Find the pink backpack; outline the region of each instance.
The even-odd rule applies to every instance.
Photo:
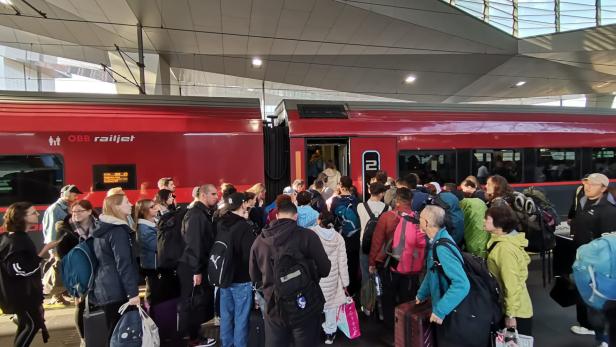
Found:
[[[399,217],[399,221],[397,225],[389,247],[387,252],[388,256],[385,264],[397,272],[405,274],[420,273],[423,269],[425,261],[425,254],[427,242],[426,236],[413,221],[414,214],[409,214],[402,212],[398,212]]]

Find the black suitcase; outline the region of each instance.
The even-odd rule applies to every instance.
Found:
[[[265,347],[265,336],[264,321],[260,310],[251,310],[249,320],[249,327],[248,346],[253,347]]]
[[[90,347],[106,347],[108,344],[108,330],[105,312],[102,308],[97,308],[91,309],[88,300],[87,295],[83,317],[85,346]]]

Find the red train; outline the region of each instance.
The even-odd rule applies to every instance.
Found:
[[[99,206],[108,188],[121,185],[132,199],[155,194],[158,177],[173,176],[179,188],[177,193],[179,202],[189,202],[192,186],[207,182],[231,182],[243,189],[257,182],[265,182],[270,199],[295,178],[312,178],[326,160],[334,161],[342,174],[351,176],[362,195],[366,181],[380,168],[393,177],[416,171],[425,181],[458,182],[471,173],[484,179],[487,174],[500,173],[518,187],[533,185],[544,186],[561,213],[565,213],[576,185],[583,174],[600,171],[616,179],[616,121],[611,110],[473,105],[421,105],[405,103],[354,103],[311,101],[283,101],[268,122],[262,121],[258,99],[195,98],[179,97],[20,93],[3,92],[0,96],[0,206],[4,208],[14,201],[29,200],[44,208],[56,199],[61,186],[71,182],[89,193],[88,198]]]

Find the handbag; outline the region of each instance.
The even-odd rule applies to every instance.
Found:
[[[85,298],[85,305],[83,317],[84,331],[84,338],[86,346],[91,347],[107,347],[108,329],[106,317],[104,310],[101,308],[91,309],[89,303],[89,294]]]
[[[357,338],[361,336],[361,334],[358,316],[354,301],[351,296],[347,296],[347,301],[338,308],[337,316],[336,320],[338,329],[344,333],[349,339],[353,339]]]
[[[155,323],[149,316],[141,306],[138,307],[142,326],[142,347],[160,347],[160,339],[157,325]]]
[[[528,336],[519,334],[517,330],[515,330],[515,341],[507,341],[506,338],[507,331],[504,329],[496,332],[495,335],[493,347],[533,347],[534,339],[532,336]]]
[[[112,347],[142,347],[142,339],[143,335],[142,326],[142,319],[139,310],[127,310],[129,306],[128,302],[123,304],[118,311],[121,315],[113,331],[109,346]]]

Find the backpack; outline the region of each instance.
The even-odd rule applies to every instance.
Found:
[[[543,192],[534,187],[529,187],[521,193],[515,193],[512,207],[518,218],[520,223],[520,231],[524,232],[529,244],[526,250],[530,252],[537,252],[541,253],[550,251],[555,247],[556,241],[554,233],[559,222],[559,217],[553,206]]]
[[[378,221],[378,217],[374,215],[367,202],[364,202],[363,204],[369,216],[369,220],[368,220],[364,229],[363,237],[361,241],[362,252],[369,255],[372,241],[372,239]],[[385,206],[379,215],[380,216],[388,210],[389,206],[385,204]]]
[[[432,199],[432,204],[439,206],[445,210],[445,226],[448,232],[460,247],[464,243],[464,216],[463,212],[459,206],[459,201],[452,192],[442,192]]]
[[[310,205],[311,207],[318,212],[322,212],[322,211],[327,209],[327,207],[326,203],[321,194],[321,193],[315,190],[312,189],[308,191],[312,194]]]
[[[359,218],[355,210],[354,205],[351,199],[346,198],[342,198],[342,200],[334,210],[334,214],[336,218],[335,224],[337,227],[336,229],[345,237],[351,237],[360,230],[360,225]]]
[[[221,288],[228,288],[233,282],[234,273],[233,260],[233,233],[230,229],[218,232],[213,245],[210,251],[209,259],[207,269],[207,273],[208,279],[211,285]]]
[[[313,267],[305,258],[298,258],[297,255],[301,255],[301,251],[295,247],[286,247],[279,252],[272,261],[274,278],[273,291],[272,299],[282,318],[292,326],[297,326],[303,323],[307,319],[314,319],[314,317],[323,311],[325,300],[321,289],[315,278]]]
[[[413,219],[415,214],[410,215],[403,212],[398,212],[399,220],[391,240],[390,239],[386,246],[388,256],[385,262],[385,267],[389,267],[400,273],[406,274],[415,273],[419,273],[423,270],[425,259],[425,252],[427,243],[425,234],[421,232],[418,226]]]
[[[470,285],[469,293],[451,313],[447,315],[442,324],[443,336],[456,345],[472,347],[474,346],[481,347],[487,346],[490,338],[490,333],[495,331],[503,317],[503,300],[499,283],[493,275],[489,272],[486,260],[460,250],[456,243],[447,238],[441,238],[436,241],[432,247],[434,265],[433,269],[443,276],[450,286],[451,282],[446,276],[439,261],[436,248],[441,245],[448,248],[461,263],[469,281]],[[444,289],[440,287],[441,295],[444,295]]]
[[[66,254],[62,259],[60,263],[60,272],[64,286],[72,297],[84,297],[93,286],[95,272],[98,265],[98,261],[95,255],[93,245],[93,238],[88,238],[77,245]]]
[[[163,214],[157,224],[157,247],[156,262],[158,268],[172,270],[177,268],[178,260],[184,252],[184,241],[181,233],[182,223],[184,217],[188,211],[188,209],[184,207],[180,207],[175,210]]]
[[[587,244],[580,246],[577,251],[576,260],[573,265],[573,276],[578,292],[586,304],[595,309],[600,310],[604,309],[606,301],[616,301],[616,264],[613,259],[616,259],[616,233],[610,233],[594,240]]]

